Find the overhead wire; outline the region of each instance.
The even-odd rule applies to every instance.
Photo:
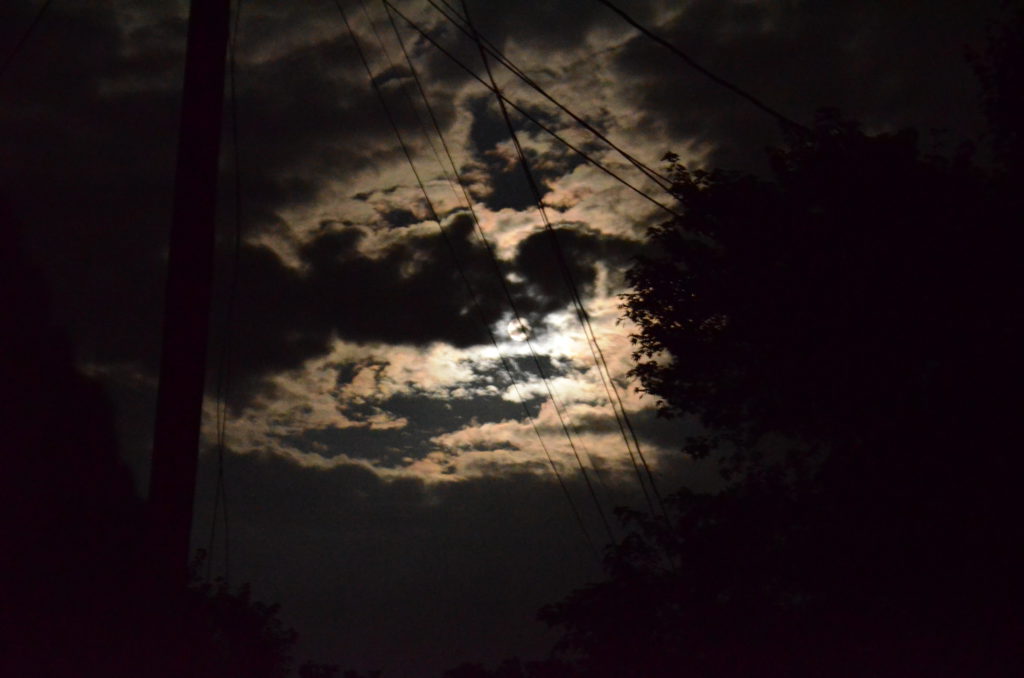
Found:
[[[221,351],[219,356],[215,396],[216,446],[217,462],[215,493],[207,552],[207,580],[211,580],[218,513],[223,517],[224,582],[230,583],[230,528],[225,463],[228,398],[230,385],[230,355],[232,348],[234,314],[238,287],[242,222],[242,191],[237,96],[237,44],[243,0],[235,0],[235,8],[227,54],[229,123],[231,139],[233,174],[232,194],[233,208],[233,226],[231,263],[225,312]]]
[[[672,217],[681,218],[681,214],[671,207],[660,201],[633,184],[552,129],[523,107],[510,99],[494,86],[482,78],[394,5],[389,0],[385,0],[387,6],[400,17],[421,36],[470,76],[532,123],[578,155],[587,162]]]
[[[524,71],[517,66],[496,46],[484,36],[480,34],[480,39],[489,53],[499,62],[526,84],[569,116],[573,120],[610,147],[642,173],[656,183],[663,190],[668,191],[672,185],[672,180],[653,169],[619,146],[593,125],[551,95]],[[469,29],[460,22],[461,17],[452,16],[456,12],[446,0],[441,0],[447,9],[439,6],[435,0],[427,0],[431,6],[468,37],[473,37]]]
[[[590,343],[591,338],[588,334],[588,345],[596,362],[603,366],[604,372],[599,365],[598,371],[616,419],[616,423],[621,432],[633,467],[645,499],[653,515],[656,511],[652,495],[661,507],[664,516],[664,506],[648,463],[644,455],[634,428],[608,369],[606,359],[599,343],[594,347]],[[387,0],[381,0],[391,16],[392,10],[402,18],[425,39],[456,62],[465,70],[499,98],[505,101],[536,123],[525,111],[517,106],[489,84],[477,76],[466,66],[452,55]],[[414,74],[414,79],[419,80],[414,66],[410,66]],[[584,309],[583,314],[585,324],[590,325]],[[591,328],[590,333],[596,343],[596,337]],[[422,91],[422,83],[418,84]],[[647,482],[643,479],[646,474]],[[640,471],[642,465],[644,472]]]
[[[447,158],[449,167],[445,167],[432,142],[431,148],[457,200],[461,200],[456,185],[461,189],[461,197],[465,202],[474,225],[477,236],[486,251],[518,325],[527,339],[527,345],[540,376],[547,383],[543,368],[539,365],[539,358],[528,338],[529,333],[523,327],[523,320],[512,295],[505,282],[505,275],[501,268],[496,254],[487,237],[474,207],[472,198],[458,168],[418,72],[386,1],[381,1],[395,37],[432,125]],[[591,453],[587,447],[579,430],[570,418],[569,423],[580,447],[592,467],[605,494],[611,498],[613,494]],[[558,407],[558,401],[549,388],[553,404]],[[378,33],[378,39],[383,52],[388,53]],[[396,70],[396,65],[388,58],[391,68]],[[410,106],[414,107],[411,97],[407,97]],[[429,138],[429,132],[424,128],[424,135]]]
[[[443,172],[445,169],[433,140],[421,115],[406,87],[403,83],[399,88],[404,97],[406,102],[416,117],[423,135]],[[391,56],[379,31],[374,23],[367,6],[366,0],[359,0],[362,11],[380,49],[392,71],[397,71],[397,66]],[[452,183],[445,170],[445,178]]]
[[[525,171],[547,232],[554,238],[554,230],[548,219],[538,187],[526,160],[525,154],[516,134],[503,99],[499,95],[497,99],[522,167]],[[494,91],[498,93],[498,88],[488,60],[486,51],[477,37],[477,45],[489,80]],[[596,504],[600,507],[600,503],[588,476],[578,456],[574,446],[573,451],[577,458],[588,490]],[[463,1],[464,14],[474,35],[478,35],[470,17],[464,0]],[[556,256],[559,260],[559,265],[563,272],[567,271],[560,249],[556,248]],[[611,529],[602,510],[601,516],[610,534]],[[581,307],[576,303],[578,313]]]
[[[651,504],[649,495],[641,477],[623,426],[628,430],[630,438],[646,474],[650,486],[664,515],[665,511],[663,502],[631,421],[626,411],[618,389],[616,388],[603,351],[583,306],[570,270],[565,268],[572,292],[576,298],[584,325],[585,333],[589,332],[588,345],[598,370],[604,388],[632,462],[645,496],[653,514],[655,509]],[[476,31],[476,36],[491,47],[490,51],[497,56],[500,62],[568,114],[631,161],[635,161],[634,157],[622,150],[566,107],[549,95],[509,60],[480,33]],[[671,183],[671,181],[654,172],[645,165],[637,165],[633,163],[654,180],[662,179]],[[454,9],[447,0],[440,0],[454,13]],[[427,0],[436,7],[434,0]],[[557,238],[553,240],[557,248]]]
[[[500,281],[504,281],[504,276],[494,250],[490,247],[473,205],[473,201],[453,157],[450,147],[444,139],[444,135],[412,58],[386,3],[382,1],[382,5],[387,16],[396,40],[400,48],[428,116],[451,168],[444,165],[415,103],[406,88],[402,85],[401,90],[410,106],[415,112],[423,133],[429,143],[435,159],[458,202],[464,200],[473,222],[477,237],[483,245],[495,268]],[[587,445],[579,428],[568,418],[569,426],[577,438],[577,442],[594,471],[605,494],[611,497],[612,493]],[[358,0],[392,71],[398,70],[379,32],[374,25],[365,0]],[[539,357],[531,344],[527,342],[528,347],[543,380],[548,379],[539,363]],[[522,320],[514,306],[513,296],[509,293],[507,297],[516,314],[516,323],[522,328]],[[557,398],[549,387],[554,407],[559,407]],[[461,199],[456,184],[462,188]],[[609,533],[609,539],[614,540]]]
[[[576,436],[575,443],[565,423],[566,416],[564,404],[560,404],[541,363],[538,355],[528,338],[528,332],[524,331],[524,335],[536,368],[552,403],[578,466],[589,487],[590,483],[585,468],[577,450],[577,443],[591,462],[591,466],[595,466],[592,456],[585,446],[578,428],[570,420],[568,425]],[[404,86],[401,89],[410,107],[414,109],[421,126],[423,134],[427,139],[438,163],[455,193],[454,185],[430,138],[430,135],[411,97]],[[365,0],[359,0],[365,16],[391,69],[395,70],[397,66],[391,58],[382,38],[376,28],[366,7]],[[615,538],[600,501],[594,496],[595,505],[600,517],[602,524],[605,528],[610,542],[614,542]],[[420,83],[420,94],[423,95],[425,103],[439,137],[447,150],[448,148],[439,125],[422,88],[422,83]],[[478,234],[483,235],[482,228],[472,206],[472,201],[467,192],[463,191],[471,211]],[[523,329],[523,321],[514,303],[513,297],[509,294],[508,299],[516,315],[516,320],[520,328]],[[501,279],[505,278],[497,265],[497,260],[492,250],[488,250],[493,262]],[[452,161],[452,168],[457,176],[459,172]],[[425,190],[422,186],[425,199],[430,202]],[[440,220],[436,218],[436,212],[435,217],[440,226]],[[457,256],[453,248],[453,256]],[[604,485],[606,492],[608,485]],[[450,151],[448,157],[451,161]],[[399,41],[401,41],[400,35],[398,35]],[[409,163],[413,165],[411,158]],[[407,54],[403,48],[403,52]]]
[[[644,482],[643,475],[640,470],[640,464],[641,462],[647,469],[647,475],[655,495],[659,498],[660,504],[660,495],[657,491],[653,483],[653,477],[650,472],[646,460],[643,455],[634,431],[631,422],[628,422],[628,416],[626,413],[620,397],[611,382],[611,376],[607,369],[607,364],[604,358],[603,352],[598,344],[596,352],[593,345],[590,344],[591,336],[587,335],[588,345],[596,364],[600,361],[604,366],[605,372],[608,372],[608,380],[606,381],[604,372],[602,372],[599,364],[598,371],[601,377],[602,382],[609,399],[609,404],[615,413],[616,422],[622,434],[625,445],[632,464],[638,477],[638,481],[642,489],[645,498],[652,513],[656,512],[650,493],[647,488],[647,483]],[[416,30],[422,36],[436,46],[440,48],[429,36],[425,35],[423,31],[406,17],[387,0],[382,1],[391,18],[391,9],[400,16]],[[407,61],[421,91],[421,96],[425,97],[425,93],[415,68],[411,61],[403,44],[403,51],[406,53]],[[596,475],[603,488],[610,494],[606,484],[596,464],[592,463]],[[501,97],[500,91],[496,91],[496,88],[483,81],[477,77],[480,82],[497,96]],[[627,428],[631,432],[634,444],[638,454],[634,457],[633,447],[630,446],[630,441],[627,435]],[[623,421],[615,407],[615,402],[617,402],[622,410],[622,417],[625,417],[627,421]],[[395,26],[392,18],[393,27],[400,42],[403,42],[400,34],[397,30],[397,26]],[[589,450],[584,449],[588,458],[592,459]],[[592,327],[590,328],[593,341],[596,341],[596,335],[593,335]],[[459,62],[462,67],[472,74],[472,71]],[[583,310],[583,318],[586,318],[585,310]],[[472,201],[467,198],[467,201],[472,205]],[[500,280],[504,277],[499,272]],[[431,110],[427,101],[428,111]],[[574,290],[574,285],[569,288]],[[590,321],[586,321],[588,327]],[[442,133],[442,143],[444,144]],[[579,437],[578,430],[576,435]],[[517,110],[523,111],[517,107]],[[453,168],[455,164],[452,162]],[[582,310],[582,303],[580,307]],[[463,189],[465,193],[464,185]],[[640,462],[638,463],[638,457]]]
[[[441,229],[445,240],[455,254],[454,246],[449,239],[413,160],[412,155],[395,120],[363,50],[344,10],[338,0],[333,1],[343,21],[372,87],[384,110],[387,119],[399,143],[420,188],[432,217]],[[539,428],[516,383],[509,363],[500,350],[497,341],[486,322],[484,322],[493,343],[498,350],[504,368],[512,381],[513,387],[529,419],[546,457],[580,530],[592,553],[597,557],[598,550],[566,483],[549,449],[544,441]],[[461,277],[473,289],[466,273],[461,264],[457,264]],[[483,321],[482,308],[477,302],[476,307]],[[474,299],[479,298],[474,292]]]
[[[52,3],[52,0],[44,0],[37,10],[31,21],[15,42],[14,44],[0,62],[0,80],[4,77],[16,57],[24,47]]]
[[[579,292],[578,287],[566,260],[565,254],[558,240],[557,234],[547,214],[540,189],[514,127],[503,97],[500,96],[488,58],[487,52],[471,20],[466,0],[462,0],[464,16],[476,40],[479,52],[507,128],[528,184],[532,193],[560,269],[569,291],[571,301],[602,380],[607,385],[604,372],[611,383],[611,374]],[[634,428],[630,425],[635,447],[651,488],[658,500],[663,516],[665,516],[665,509],[648,463],[643,455]],[[646,498],[650,501],[631,449],[619,413],[616,411],[616,419],[637,473]],[[621,410],[621,417],[628,420],[628,415],[616,390],[616,399]],[[609,393],[609,403],[615,412],[615,406]],[[614,391],[614,382],[610,385]],[[651,505],[652,514],[655,508]]]
[[[576,448],[577,444],[587,458],[606,494],[612,493],[603,477],[598,471],[592,455],[586,445],[578,428],[567,415],[565,406],[559,400],[551,387],[536,351],[528,339],[528,332],[524,331],[524,335],[536,368],[554,407],[582,475],[586,476],[586,470]],[[414,79],[436,133],[445,149],[453,172],[463,189],[463,195],[469,208],[478,236],[486,246],[487,241],[467,190],[462,182],[439,124],[417,74]],[[432,151],[458,201],[459,197],[452,178],[440,157],[423,120],[411,96],[403,84],[400,88],[408,104],[414,111]],[[392,59],[388,50],[367,9],[365,0],[360,0],[360,5],[380,48],[386,59],[391,70],[397,70],[397,66]],[[615,541],[614,536],[602,505],[595,497],[595,505],[611,542]],[[388,16],[411,72],[415,70],[401,37],[390,14]],[[510,293],[507,298],[516,316],[516,321],[522,329],[523,321]],[[500,280],[505,279],[492,249],[487,248]],[[569,431],[569,427],[576,438],[575,443]],[[563,418],[568,419],[568,429]]]
[[[743,89],[712,72],[680,49],[641,24],[609,0],[598,1],[616,13],[645,36],[654,40],[674,53],[692,68],[719,85],[740,96],[758,108],[774,117],[783,125],[805,131],[806,127],[773,108]],[[544,97],[556,105],[573,119],[607,143],[646,175],[664,187],[659,179],[668,180],[635,161],[633,157],[619,148],[573,112],[549,95],[533,80],[501,53],[499,49],[477,31],[472,32],[481,50],[487,49],[498,61]],[[599,359],[608,375],[607,383],[602,372],[602,382],[612,389],[609,398],[613,396],[622,412],[623,421],[629,433],[653,491],[664,514],[664,505],[649,466],[644,457],[634,428],[625,410],[621,397],[612,380],[603,351],[594,334],[595,359]],[[447,0],[440,0],[448,10],[443,9],[433,0],[428,0],[429,4],[452,24],[468,35],[468,29],[456,19],[457,11]],[[468,22],[468,10],[463,0],[464,15],[462,19]],[[521,159],[525,166],[526,159],[524,155]],[[498,93],[500,104],[502,98]]]
[[[630,25],[640,31],[645,36],[663,46],[682,60],[693,69],[715,83],[739,96],[764,112],[774,117],[782,124],[794,129],[807,131],[806,127],[800,123],[790,118],[737,85],[714,73],[699,63],[677,46],[657,34],[642,24],[618,6],[609,0],[596,0],[618,15]]]

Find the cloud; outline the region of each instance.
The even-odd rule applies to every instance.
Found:
[[[420,346],[333,340],[327,354],[309,359],[297,368],[269,376],[267,387],[230,413],[227,427],[231,447],[241,453],[262,452],[284,456],[301,464],[327,468],[356,461],[386,477],[416,477],[433,482],[464,480],[487,474],[533,473],[550,478],[549,464],[523,407],[524,401],[559,467],[571,472],[575,463],[558,414],[601,469],[618,476],[632,471],[609,401],[609,394],[574,315],[567,311],[549,315],[549,322],[530,340],[548,378],[544,385],[536,371],[529,345],[505,338],[499,343],[504,358],[512,365],[517,384],[513,388],[493,346],[458,348],[442,341]],[[646,437],[656,430],[647,402],[640,399],[623,378],[630,365],[630,346],[617,322],[617,308],[606,296],[604,303],[595,305],[590,316],[619,394],[631,417],[642,419]],[[649,457],[655,465],[677,453],[670,434],[649,439]],[[550,402],[549,389],[556,395],[559,411]]]
[[[998,2],[967,5],[953,1],[890,3],[885,2],[779,3],[696,0],[686,3],[676,15],[655,28],[657,32],[705,66],[798,121],[810,122],[817,107],[834,106],[876,128],[891,128],[909,124],[953,130],[956,135],[967,134],[979,126],[974,82],[963,57],[964,44],[982,38],[983,18],[992,14]],[[710,144],[709,163],[742,169],[763,167],[763,160],[752,152],[779,138],[772,118],[693,71],[667,50],[638,35],[614,57],[612,69],[623,96],[633,101],[640,115],[637,126],[654,137],[692,139]],[[935,19],[923,25],[920,18],[925,14]]]
[[[233,576],[252,583],[254,591],[283,603],[282,619],[301,630],[299,655],[360,670],[383,669],[387,675],[435,676],[464,658],[493,663],[510,655],[537,656],[546,651],[550,637],[534,614],[541,604],[560,597],[597,572],[597,566],[557,486],[528,476],[482,479],[475,482],[427,485],[412,479],[385,481],[368,469],[352,465],[329,468],[302,467],[281,458],[254,455],[230,459]],[[215,470],[204,464],[200,474],[199,497],[211,496]],[[205,514],[196,532],[204,546],[209,532]],[[215,552],[218,568],[223,554]]]
[[[401,90],[412,83],[405,65],[386,62],[361,11],[353,12],[354,24],[431,196],[451,231],[452,244],[484,305],[481,324],[443,237],[438,233],[338,17],[329,4],[317,9],[258,1],[245,4],[238,42],[236,83],[243,236],[230,350],[234,415],[266,411],[276,394],[285,399],[276,415],[302,428],[297,402],[315,398],[316,373],[342,344],[376,352],[348,358],[345,369],[362,366],[351,379],[380,375],[378,398],[362,407],[355,399],[360,381],[345,381],[342,412],[324,409],[322,424],[384,435],[416,429],[415,412],[389,411],[386,398],[413,397],[404,382],[421,380],[421,401],[493,399],[516,406],[494,358],[484,361],[489,327],[502,342],[510,311],[482,245],[477,241]],[[53,282],[55,316],[75,337],[77,358],[111,380],[156,373],[185,27],[185,3],[148,2],[124,7],[54,7],[1,85],[7,98],[0,119],[8,134],[0,174],[28,231],[27,245]],[[960,59],[960,45],[979,36],[987,6],[838,2],[824,8],[803,3],[637,2],[628,9],[712,69],[801,120],[822,104],[839,104],[877,128],[918,121],[923,125],[970,129],[973,80]],[[692,72],[596,2],[564,2],[530,6],[503,1],[476,8],[479,28],[545,88],[651,166],[670,148],[690,162],[756,166],[763,146],[779,140],[773,121]],[[496,249],[510,291],[539,332],[537,342],[564,387],[585,403],[601,398],[586,343],[571,333],[564,286],[492,95],[398,21],[458,165],[467,177],[481,224]],[[614,323],[628,257],[648,225],[663,217],[657,209],[513,114],[520,138],[536,169],[570,266],[618,376],[629,368],[628,328]],[[498,67],[495,75],[508,95],[616,171],[652,191],[654,186],[537,94]],[[223,166],[214,357],[221,353],[231,255],[233,156],[227,144]],[[476,47],[422,2],[406,2],[402,7],[481,74]],[[29,3],[8,3],[0,12],[5,27],[22,25]],[[394,59],[401,54],[379,7],[370,11]],[[497,408],[478,421],[514,421],[522,415]],[[529,376],[523,392],[539,400],[542,386]],[[449,375],[433,357],[441,346],[448,352]],[[508,344],[502,349],[522,359],[524,347]],[[467,425],[448,421],[448,433]],[[429,449],[408,456],[425,460]]]

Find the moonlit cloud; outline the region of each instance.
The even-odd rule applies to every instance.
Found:
[[[379,473],[436,474],[428,462],[448,435],[480,440],[484,446],[471,452],[482,460],[502,429],[529,427],[492,346],[488,328],[501,342],[501,350],[524,365],[518,390],[545,416],[554,411],[525,346],[509,340],[505,329],[512,316],[420,104],[410,108],[405,94],[419,98],[382,8],[371,6],[372,25],[382,33],[388,54],[381,53],[369,21],[357,6],[351,19],[442,223],[455,241],[459,259],[454,260],[360,66],[348,34],[329,5],[321,10],[273,3],[246,3],[241,22],[236,59],[244,244],[241,259],[229,433],[235,451],[361,458]],[[477,19],[481,30],[540,85],[655,170],[668,149],[688,164],[746,159],[772,135],[772,123],[692,73],[597,3],[490,3]],[[553,370],[551,388],[572,413],[575,406],[608,408],[596,369],[549,252],[542,227],[494,96],[399,20],[398,24],[508,285],[536,330],[530,342]],[[770,90],[779,107],[805,118],[814,105],[845,104],[872,124],[868,103],[882,95],[867,84],[880,65],[863,55],[886,38],[866,26],[885,26],[890,35],[902,30],[899,22],[858,23],[858,16],[881,17],[888,10],[880,3],[840,3],[828,11],[763,3],[639,3],[633,11],[668,37],[690,47],[703,61],[760,92]],[[124,159],[103,150],[122,134],[124,116],[173,129],[186,3],[140,3],[111,10],[83,10],[73,18],[110,38],[82,43],[77,62],[63,60],[48,78],[76,83],[69,92],[87,92],[93,112],[70,145],[93,160],[88,174],[118,179],[123,202],[143,223],[157,203],[152,187],[169,181],[144,167],[167,167],[173,158],[173,144],[140,143]],[[624,271],[648,227],[666,214],[600,170],[583,161],[517,113],[511,112],[521,142],[540,181],[549,219],[561,232],[567,256],[579,275],[588,312],[628,409],[640,416],[649,408],[624,379],[630,366],[629,326],[617,324]],[[126,297],[129,317],[150,319],[137,326],[107,318],[102,333],[90,319],[107,311],[97,302],[103,282],[57,290],[64,308],[74,308],[90,366],[117,365],[145,373],[155,354],[159,280],[152,275],[163,245],[142,235],[160,229],[116,226],[95,245],[77,242],[72,228],[68,251],[117,251],[137,278]],[[495,76],[506,95],[627,180],[670,203],[667,195],[548,100],[496,64]],[[425,3],[410,1],[398,4],[478,75],[484,74],[475,46]],[[901,110],[937,114],[935,107],[916,106],[924,97],[917,56],[889,60],[885,83]],[[20,142],[45,149],[47,108],[68,112],[30,79],[20,91],[52,104],[40,105],[32,128],[22,119],[7,119],[17,156]],[[418,423],[420,409],[464,407],[476,398],[502,400],[512,409],[472,413],[473,423],[454,419]],[[102,189],[80,192],[83,199],[66,201],[117,225],[131,223],[97,199]],[[78,217],[41,198],[35,201],[41,222],[73,225]],[[497,472],[520,463],[494,451],[473,467]],[[484,305],[484,325],[455,269],[463,265]],[[230,264],[229,205],[225,202],[220,271]],[[368,434],[354,442],[319,439],[313,434],[354,429]],[[64,35],[73,47],[72,19],[57,13],[52,35]],[[932,26],[928,39],[943,45],[952,23]],[[49,170],[47,177],[67,185],[81,184]],[[785,44],[801,44],[801,56],[783,49]],[[138,127],[150,140],[168,137]],[[232,180],[230,163],[225,166],[226,185]]]

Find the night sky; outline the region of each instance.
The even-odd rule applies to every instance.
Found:
[[[282,618],[300,633],[300,657],[398,676],[432,676],[465,660],[492,663],[509,656],[542,656],[554,638],[535,617],[536,609],[601,575],[487,333],[492,332],[595,540],[603,530],[526,343],[508,331],[514,317],[460,197],[449,184],[420,125],[426,111],[409,109],[404,90],[418,96],[382,4],[343,3],[448,234],[450,248],[430,213],[333,2],[244,1],[235,39],[237,129],[226,119],[220,188],[215,299],[193,547],[206,548],[213,519],[218,376],[227,368],[225,480],[230,527],[227,555],[220,526],[212,559],[213,573],[252,583],[257,598],[282,603]],[[49,322],[69,336],[77,368],[100,382],[114,402],[117,442],[141,495],[147,488],[187,11],[184,1],[130,0],[123,2],[54,2],[0,80],[0,196],[20,227],[22,256],[39,269],[50,294]],[[979,45],[999,2],[911,1],[622,0],[623,7],[712,70],[796,120],[810,121],[819,107],[835,106],[873,133],[913,125],[926,134],[921,145],[947,151],[982,128],[976,82],[964,57],[965,45]],[[764,148],[782,140],[774,119],[698,74],[594,0],[531,2],[471,2],[478,30],[542,87],[634,156],[656,169],[670,150],[690,166],[766,171]],[[517,306],[531,327],[529,339],[572,426],[603,506],[642,506],[642,497],[599,377],[493,94],[396,19]],[[660,421],[629,380],[631,326],[620,320],[624,275],[648,228],[666,214],[512,113],[597,336],[660,486],[709,489],[718,481],[713,469],[678,452],[688,421]],[[507,97],[654,197],[670,198],[616,153],[500,66],[494,76]],[[396,0],[395,5],[483,78],[476,46],[423,0]],[[39,1],[11,0],[0,5],[0,45],[12,45],[32,20]],[[456,260],[482,297],[483,324],[457,271]],[[240,246],[234,245],[236,176],[239,188]]]

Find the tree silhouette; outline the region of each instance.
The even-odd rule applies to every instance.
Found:
[[[277,619],[277,608],[253,601],[247,586],[232,591],[224,582],[205,584],[197,580],[169,593],[154,588],[142,550],[144,503],[135,495],[129,470],[119,457],[111,404],[103,387],[76,364],[73,346],[65,332],[51,321],[49,291],[42,270],[30,262],[21,244],[21,222],[0,198],[0,282],[4,288],[7,318],[0,357],[3,411],[0,487],[7,508],[0,517],[0,675],[29,677],[208,676],[282,677],[288,675],[290,654],[296,636]]]
[[[115,674],[115,649],[120,646],[126,615],[118,615],[124,581],[131,579],[131,549],[141,533],[141,503],[134,495],[129,471],[117,456],[112,407],[102,388],[75,366],[72,343],[50,320],[50,295],[41,270],[24,255],[20,222],[0,196],[0,280],[5,291],[5,324],[0,355],[3,414],[0,485],[6,508],[0,520],[4,556],[0,560],[0,645],[0,672],[4,675],[92,675],[90,668]]]
[[[788,147],[771,153],[775,182],[721,171],[693,172],[675,164],[676,192],[685,210],[684,218],[652,228],[648,239],[657,256],[641,257],[628,274],[633,291],[625,296],[625,314],[638,325],[634,371],[645,391],[658,396],[662,414],[694,413],[719,438],[748,455],[773,434],[812,448],[873,447],[892,439],[894,425],[907,430],[935,417],[937,408],[963,408],[947,385],[975,377],[962,368],[975,355],[1006,354],[999,343],[1004,270],[991,267],[1007,263],[999,251],[1008,241],[1010,226],[984,176],[964,158],[921,157],[913,131],[869,136],[831,112],[824,112],[812,134],[792,136]]]
[[[205,554],[201,552],[192,564],[192,582],[189,588],[186,620],[188,629],[187,644],[193,657],[189,670],[192,674],[244,678],[283,678],[290,675],[293,648],[297,635],[295,631],[285,626],[278,617],[279,605],[253,601],[249,584],[244,584],[234,590],[222,579],[207,583],[198,577]]]
[[[969,49],[967,56],[977,76],[982,89],[982,101],[984,112],[989,123],[988,140],[991,144],[993,158],[1001,170],[1018,178],[1024,173],[1024,137],[1021,133],[1020,122],[1024,114],[1024,9],[1019,2],[1007,3],[1004,16],[990,24],[988,44],[981,50]]]
[[[810,132],[790,133],[786,147],[770,151],[773,180],[723,171],[689,171],[669,155],[683,217],[651,229],[647,251],[630,271],[624,312],[636,325],[634,374],[665,416],[696,415],[706,432],[685,445],[692,455],[723,454],[731,486],[717,495],[675,494],[667,521],[626,512],[636,531],[607,556],[609,578],[542,610],[542,619],[565,630],[560,650],[587,676],[719,676],[1010,675],[1024,639],[1016,572],[1024,563],[1017,486],[1022,464],[1012,445],[1018,409],[1009,396],[1020,375],[1020,284],[1014,272],[1018,200],[1005,181],[973,165],[967,146],[949,158],[921,154],[914,131],[868,135],[833,111],[823,111]]]

